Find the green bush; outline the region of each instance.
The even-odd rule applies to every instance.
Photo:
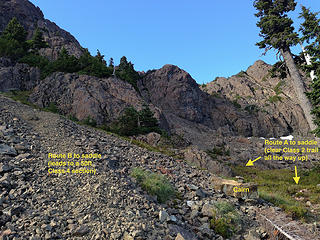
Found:
[[[55,113],[59,113],[59,110],[54,102],[50,102],[50,103],[47,107],[46,106],[43,110]]]
[[[215,147],[210,150],[207,150],[206,153],[213,159],[217,159],[217,156],[230,156],[230,149],[226,150],[224,146],[220,147]]]
[[[162,175],[157,174],[146,171],[140,168],[133,168],[132,171],[131,176],[137,180],[137,181],[145,191],[147,191],[150,195],[154,195],[157,196],[158,201],[162,203],[166,202],[168,200],[174,196],[175,196],[175,191],[168,180]]]
[[[214,231],[225,238],[231,237],[233,235],[233,231],[232,231],[230,226],[227,222],[225,218],[217,218],[219,219],[214,218],[212,220],[211,218],[210,224],[211,228],[214,228]]]
[[[271,97],[267,100],[271,103],[275,103],[282,100],[282,98],[280,96],[276,95]]]
[[[251,114],[258,112],[259,110],[258,106],[254,105],[248,105],[243,109],[245,110]]]
[[[219,201],[214,204],[215,208],[214,212],[213,217],[210,221],[210,227],[213,228],[215,232],[219,234],[225,238],[228,238],[232,236],[237,230],[236,226],[240,225],[241,220],[239,215],[235,207],[235,206],[228,202],[224,201]]]
[[[237,100],[234,100],[233,102],[232,100],[232,104],[237,108],[241,109],[241,105],[239,104]]]
[[[245,71],[241,70],[237,75],[237,76],[242,77],[247,77],[247,73]]]
[[[86,125],[93,127],[96,127],[97,125],[96,120],[89,116],[80,122],[83,124]]]
[[[36,67],[40,67],[38,68],[43,69],[49,64],[49,60],[47,58],[34,53],[30,53],[19,59],[20,64],[21,63],[25,63],[29,65],[29,66]]]
[[[282,87],[285,83],[283,80],[279,82],[278,83],[274,88],[274,92],[275,90],[276,95],[278,95],[282,93],[282,88],[281,90]]]
[[[0,57],[7,57],[12,59],[13,60],[17,60],[22,57],[26,54],[26,50],[22,44],[17,41],[13,39],[11,40],[5,39],[1,37],[0,40]]]
[[[156,132],[160,134],[162,133],[161,129],[159,128],[157,119],[153,117],[152,111],[147,106],[143,106],[145,107],[140,111],[138,111],[132,107],[126,108],[123,115],[116,121],[107,126],[107,130],[118,134],[124,136],[131,136],[141,134],[146,134],[150,132]]]

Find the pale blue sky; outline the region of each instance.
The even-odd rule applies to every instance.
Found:
[[[256,26],[257,20],[254,15],[253,1],[249,0],[202,0],[198,1],[190,0],[119,0],[115,1],[103,0],[57,0],[53,1],[45,0],[31,0],[35,5],[40,7],[46,17],[75,36],[82,46],[89,49],[94,56],[98,48],[106,57],[106,61],[112,56],[117,64],[122,56],[126,56],[134,65],[136,70],[143,71],[160,68],[166,64],[174,64],[187,71],[199,83],[209,82],[218,76],[227,77],[246,69],[257,60],[261,59],[272,64],[276,61],[275,51],[270,51],[265,57],[261,56],[262,50],[254,45],[259,39],[259,30]],[[300,11],[300,3],[310,8],[314,11],[320,11],[320,0],[298,0],[298,11]],[[293,18],[297,17],[297,13],[293,13]]]

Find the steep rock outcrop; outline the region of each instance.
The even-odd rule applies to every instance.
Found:
[[[143,102],[143,100],[130,84],[115,78],[102,79],[90,76],[74,74],[54,73],[41,82],[34,90],[29,100],[41,107],[46,107],[51,103],[55,103],[63,114],[75,116],[77,119],[82,120],[90,116],[96,120],[98,124],[102,124],[106,122],[114,120],[122,114],[125,108],[131,105],[137,109],[141,109]]]
[[[49,44],[50,47],[45,49],[41,49],[41,53],[51,59],[56,59],[62,47],[66,48],[71,55],[80,56],[82,52],[81,47],[77,40],[68,32],[60,28],[54,23],[44,18],[42,11],[37,7],[27,0],[2,0],[0,3],[0,33],[4,30],[9,21],[15,16],[18,20],[25,28],[28,32],[28,38],[31,38],[37,27],[38,27],[42,30],[45,41]]]
[[[141,91],[144,97],[166,112],[171,112],[182,118],[193,122],[202,123],[209,120],[210,107],[205,104],[207,99],[204,93],[198,88],[197,84],[188,73],[173,65],[164,65],[161,69],[151,72],[145,76],[140,84]]]
[[[265,126],[268,131],[262,134],[264,136],[277,136],[295,133],[302,135],[307,135],[309,130],[308,124],[306,122],[303,112],[296,99],[292,84],[290,77],[286,79],[282,80],[278,78],[272,78],[269,73],[272,66],[265,63],[259,60],[249,67],[246,72],[242,72],[229,78],[219,78],[205,85],[201,86],[202,90],[214,96],[224,98],[232,102],[240,108],[247,112],[252,118],[256,118],[261,126]]]
[[[290,108],[286,111],[269,114],[265,111],[256,111],[256,109],[246,108],[239,108],[240,105],[235,103],[233,99],[224,96],[230,94],[236,89],[241,94],[246,91],[252,95],[251,98],[255,96],[254,88],[245,77],[241,78],[233,78],[234,82],[227,81],[222,77],[220,81],[224,84],[220,92],[207,91],[201,90],[195,80],[186,72],[176,66],[170,65],[166,65],[158,70],[153,70],[146,73],[138,84],[141,94],[146,100],[162,110],[169,124],[171,131],[185,137],[193,143],[199,146],[206,142],[208,146],[212,146],[213,142],[212,140],[213,136],[243,135],[244,136],[276,136],[289,134],[292,130],[291,125],[295,126],[297,119],[301,118],[300,113],[290,112]],[[215,89],[210,85],[216,83],[209,83],[206,88]],[[287,113],[288,117],[281,117]],[[255,91],[262,91],[260,88]]]
[[[40,80],[40,71],[38,68],[30,67],[27,64],[13,63],[8,59],[4,58],[0,58],[0,91],[21,90],[30,90],[34,88],[38,84]]]

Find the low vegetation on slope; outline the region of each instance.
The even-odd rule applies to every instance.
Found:
[[[260,197],[282,208],[289,213],[295,218],[301,219],[306,221],[310,220],[314,217],[320,218],[320,209],[314,207],[320,204],[320,188],[319,184],[320,180],[320,166],[308,171],[302,171],[300,180],[298,185],[292,180],[293,173],[290,169],[285,169],[263,170],[255,168],[250,168],[239,166],[233,168],[235,173],[244,177],[245,181],[250,182],[256,182],[259,186],[259,193]]]
[[[132,171],[131,176],[137,180],[137,181],[145,191],[146,191],[151,195],[157,196],[158,201],[162,203],[166,202],[168,200],[174,196],[175,196],[175,191],[168,180],[162,175],[154,173],[149,172],[140,168],[134,168]]]
[[[215,208],[213,216],[211,220],[210,221],[210,227],[214,229],[216,233],[217,233],[226,238],[228,238],[232,236],[235,232],[239,230],[240,225],[241,221],[240,216],[236,210],[235,206],[232,204],[228,202],[224,201],[219,201],[214,204]]]

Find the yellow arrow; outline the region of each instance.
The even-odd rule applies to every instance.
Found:
[[[259,157],[254,160],[252,162],[251,158],[246,165],[247,166],[254,166],[254,164],[253,163],[261,158],[262,157]]]
[[[293,178],[297,185],[299,183],[300,177],[298,177],[297,168],[295,165],[295,177],[293,177]]]

